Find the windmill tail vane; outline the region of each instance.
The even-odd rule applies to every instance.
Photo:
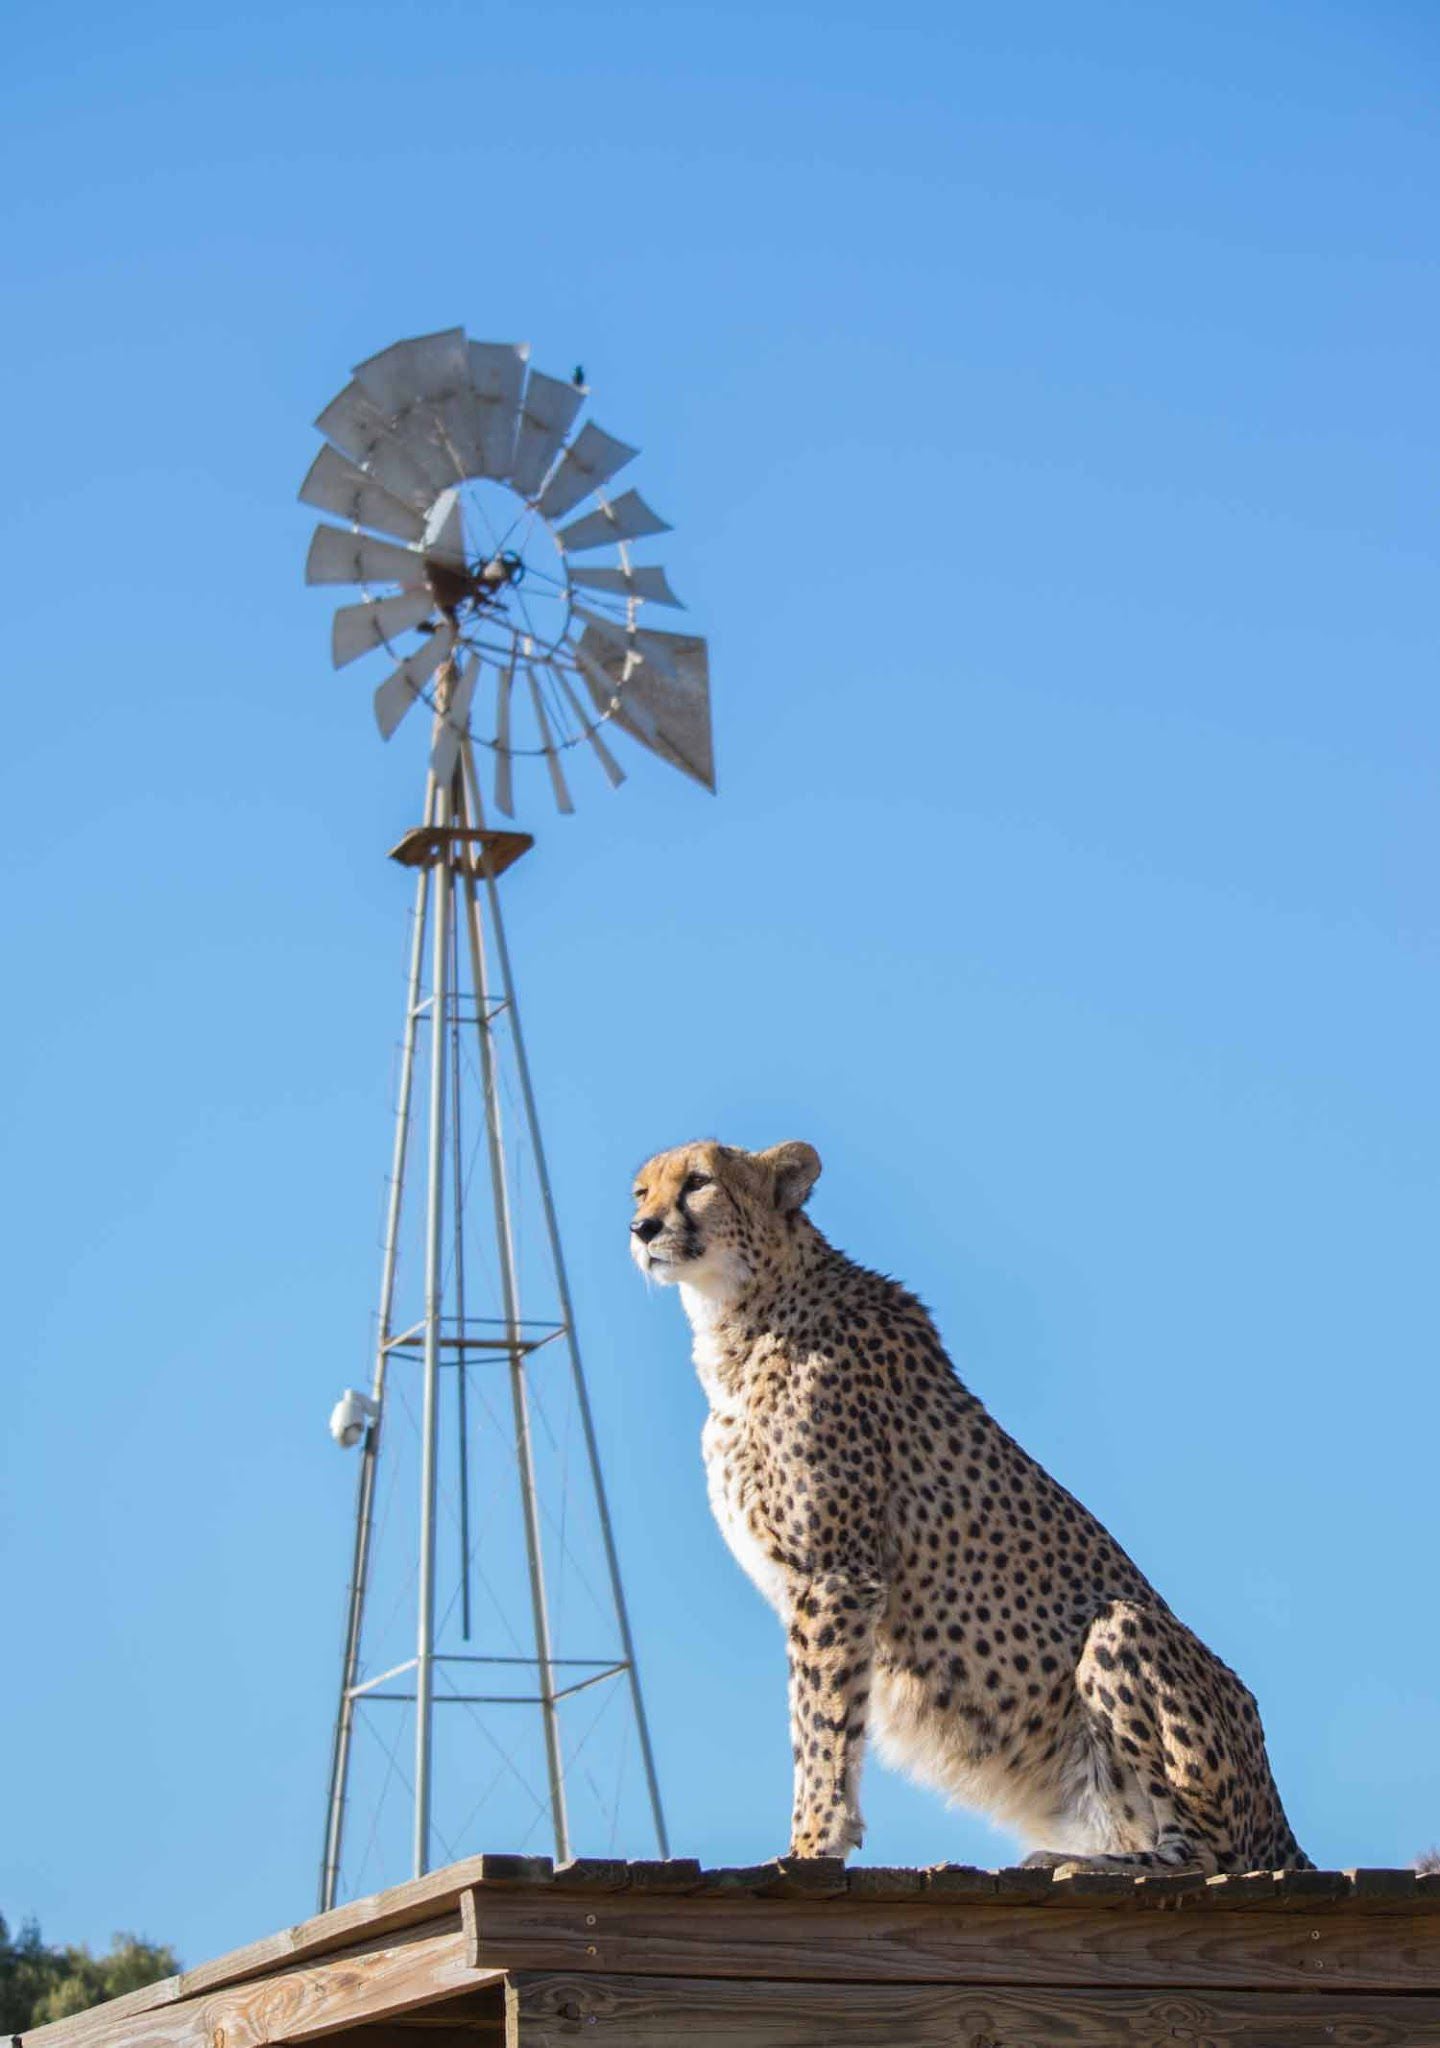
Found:
[[[669,528],[634,488],[611,489],[637,452],[587,418],[583,372],[563,381],[530,368],[525,346],[472,341],[458,328],[396,343],[364,361],[316,421],[324,440],[299,495],[321,513],[305,564],[308,583],[359,587],[333,614],[333,665],[372,662],[374,720],[388,741],[420,702],[432,715],[423,820],[391,852],[416,875],[370,1391],[346,1390],[330,1421],[334,1439],[360,1457],[320,1885],[321,1909],[483,1846],[523,1849],[548,1833],[557,1856],[668,1847],[659,1786],[497,884],[533,842],[525,832],[491,828],[486,805],[513,820],[519,778],[530,774],[569,813],[577,757],[618,787],[627,740],[714,790],[707,642],[648,619],[683,609],[663,567],[634,553]]]
[[[635,561],[634,546],[670,530],[636,489],[610,490],[638,451],[582,415],[589,393],[580,376],[562,381],[529,367],[527,346],[473,341],[455,329],[395,343],[362,363],[315,423],[326,439],[300,489],[301,501],[330,516],[314,530],[305,571],[312,585],[359,585],[361,597],[336,609],[331,637],[335,667],[383,653],[388,667],[372,691],[381,736],[390,738],[417,700],[440,714],[435,771],[455,771],[447,726],[493,756],[493,796],[497,809],[513,817],[515,759],[543,760],[558,809],[573,808],[565,757],[584,748],[613,788],[625,773],[606,739],[616,730],[713,791],[708,649],[700,637],[643,623],[649,608],[684,609],[661,565]],[[452,670],[461,679],[443,692],[440,677]]]

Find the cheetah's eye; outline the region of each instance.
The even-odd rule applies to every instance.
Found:
[[[682,1194],[691,1194],[712,1185],[712,1176],[697,1172],[693,1172],[687,1176],[682,1188]]]
[[[637,1204],[642,1202],[646,1199],[648,1191],[645,1186],[636,1186],[632,1192],[632,1198]]]

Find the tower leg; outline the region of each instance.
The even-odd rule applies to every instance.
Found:
[[[431,1044],[424,1300],[424,1334],[420,1504],[421,1508],[416,1663],[413,1875],[422,1877],[429,1868],[434,1657],[437,1448],[439,1375],[443,1276],[445,1116],[448,1033],[450,922],[453,911],[454,875],[447,862],[435,869],[430,1034]],[[447,824],[445,792],[436,791],[436,822]]]
[[[325,1846],[319,1884],[319,1909],[328,1912],[337,1902],[355,1704],[353,1690],[358,1677],[365,1595],[368,1578],[381,1419],[369,1427],[362,1447],[340,1692],[332,1749]],[[430,870],[422,867],[417,877],[382,1266],[375,1365],[372,1381],[372,1399],[382,1405],[391,1338],[400,1224],[408,1147],[421,984],[431,880]],[[427,791],[425,823],[433,821],[434,784]]]
[[[579,1348],[573,1306],[523,1036],[496,880],[486,861],[484,883],[504,998],[509,1018],[524,1115],[541,1196],[543,1212],[588,1462],[596,1499],[608,1573],[635,1717],[652,1819],[661,1857],[669,1857],[669,1845],[645,1706]],[[467,736],[462,745],[462,765],[470,806],[476,825],[483,825],[483,811],[472,743]]]
[[[451,1072],[450,1115],[452,1262],[456,1330],[462,1336],[467,1330],[464,1224],[465,1202],[465,1163],[462,1137],[460,928],[462,921],[458,914],[452,919],[451,960],[452,999],[449,1039]],[[461,1636],[467,1643],[471,1637],[471,1551],[468,1388],[469,1364],[466,1350],[459,1348],[456,1361],[456,1411],[459,1575]]]
[[[490,1172],[509,1356],[512,1405],[555,1848],[556,1860],[567,1861],[570,1852],[560,1731],[525,1380],[525,1361],[502,1120],[491,1019],[491,993],[475,883],[467,874],[463,885],[476,1005]]]

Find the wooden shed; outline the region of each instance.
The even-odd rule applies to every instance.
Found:
[[[830,1861],[705,1870],[693,1861],[549,1863],[549,1859],[483,1855],[287,1929],[176,1977],[24,2036],[24,2048],[261,2048],[328,2037],[334,2048],[537,2048],[588,2042],[607,2048],[987,2048],[1099,2048],[1099,2044],[1246,2044],[1246,2048],[1440,2048],[1440,1876],[1393,1870],[1143,1878],[1020,1870],[847,1868]]]

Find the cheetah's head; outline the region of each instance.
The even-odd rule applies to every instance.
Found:
[[[725,1298],[738,1292],[758,1269],[767,1250],[792,1238],[796,1219],[819,1175],[822,1164],[813,1146],[792,1140],[756,1154],[703,1139],[658,1154],[639,1169],[633,1190],[637,1209],[631,1224],[631,1253],[643,1273],[663,1284],[681,1283],[707,1295]]]

